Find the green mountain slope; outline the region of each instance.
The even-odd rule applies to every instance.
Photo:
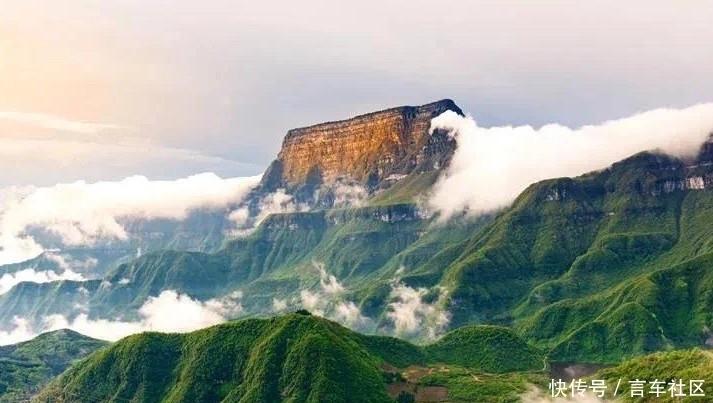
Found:
[[[695,402],[710,402],[713,391],[709,381],[713,378],[713,356],[710,351],[694,349],[658,353],[626,361],[614,367],[601,370],[591,378],[606,380],[607,384],[613,387],[621,380],[621,387],[617,395],[628,397],[627,401],[638,402],[652,402],[673,403],[678,401]],[[665,382],[666,393],[660,396],[650,395],[644,398],[638,397],[631,398],[631,391],[629,382],[638,379],[650,382],[656,380]],[[690,395],[690,380],[703,380],[702,389],[705,396],[688,396],[678,400],[668,391],[669,383],[673,378],[679,383],[681,379],[685,385],[684,393]],[[645,389],[649,390],[650,384]]]
[[[320,273],[316,267],[320,264],[346,286],[347,298],[362,306],[367,315],[377,318],[384,314],[390,283],[401,268],[411,268],[401,274],[405,282],[413,286],[430,287],[437,283],[447,265],[460,251],[466,238],[486,222],[488,217],[450,225],[437,225],[430,219],[424,218],[414,204],[391,205],[270,215],[251,235],[228,242],[221,250],[213,254],[169,250],[152,252],[112,270],[102,281],[82,282],[65,281],[60,292],[56,283],[39,286],[26,283],[0,296],[0,311],[9,319],[16,315],[40,319],[42,315],[60,313],[71,316],[73,307],[80,304],[90,306],[90,317],[135,317],[137,309],[151,296],[157,296],[162,290],[171,289],[201,300],[222,296],[239,288],[244,294],[243,305],[247,314],[270,314],[273,298],[291,300],[299,297],[301,290],[319,288]],[[85,295],[75,291],[84,287],[91,291]]]
[[[103,350],[91,355],[69,370],[47,387],[36,401],[41,402],[71,401],[76,402],[189,402],[394,402],[393,397],[386,392],[388,379],[396,368],[439,363],[458,364],[479,370],[503,369],[494,364],[513,356],[523,357],[519,365],[508,370],[540,370],[544,356],[504,328],[465,328],[445,338],[442,344],[418,347],[401,340],[386,337],[361,335],[325,319],[300,312],[270,319],[249,319],[217,326],[184,335],[148,333],[128,337]],[[468,353],[468,361],[464,362],[461,354],[449,347],[455,342],[463,354]]]
[[[270,316],[274,299],[286,301],[291,309],[299,306],[301,290],[320,290],[321,268],[345,288],[339,297],[354,303],[371,321],[358,327],[368,332],[388,332],[395,328],[392,318],[395,283],[418,290],[418,304],[431,304],[450,313],[450,329],[472,323],[508,326],[524,339],[549,352],[552,360],[609,363],[663,349],[701,347],[713,327],[711,282],[713,230],[708,223],[713,222],[713,165],[705,162],[695,165],[654,153],[640,153],[603,170],[578,177],[548,180],[529,186],[510,207],[493,216],[442,223],[426,218],[414,203],[389,204],[388,190],[364,207],[271,215],[251,235],[230,241],[215,253],[157,251],[115,268],[87,301],[93,315],[130,318],[146,299],[170,288],[204,301],[240,289],[245,314]],[[34,301],[29,312],[36,316],[48,310],[62,294],[34,293],[28,287],[26,295],[0,296],[0,311],[11,315],[23,306],[8,301]],[[394,201],[405,190],[393,185]]]
[[[36,393],[54,377],[61,373],[77,360],[99,349],[109,343],[89,338],[69,330],[60,330],[43,334],[32,340],[14,345],[0,347],[0,402],[18,402]]]
[[[702,345],[711,324],[710,274],[713,268],[709,257],[712,235],[707,223],[712,221],[713,192],[689,188],[690,178],[711,176],[709,166],[687,167],[680,161],[656,154],[642,153],[616,164],[609,169],[576,178],[548,180],[531,186],[505,211],[469,240],[465,250],[446,270],[440,284],[451,289],[451,310],[455,325],[477,321],[513,325],[521,335],[543,348],[552,349],[551,358],[566,361],[617,362],[621,359],[665,348]]]

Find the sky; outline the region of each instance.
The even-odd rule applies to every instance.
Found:
[[[222,177],[259,175],[276,154],[287,129],[405,104],[420,104],[451,97],[482,126],[557,124],[573,127],[619,118],[657,108],[680,108],[713,100],[713,82],[710,78],[713,1],[606,1],[585,3],[566,1],[411,1],[363,0],[358,2],[205,0],[201,1],[84,0],[44,1],[7,1],[0,10],[0,186],[48,186],[59,182],[115,180],[138,174],[159,180],[179,178],[211,171]]]

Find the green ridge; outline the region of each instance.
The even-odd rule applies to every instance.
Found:
[[[248,319],[216,326],[185,335],[148,333],[128,337],[86,358],[66,372],[45,389],[35,401],[40,402],[72,401],[83,402],[203,402],[395,402],[387,392],[387,377],[397,368],[438,363],[457,364],[485,372],[541,369],[544,356],[505,328],[464,328],[446,337],[442,343],[421,347],[394,338],[361,335],[325,319],[313,316],[305,311],[269,319]],[[496,364],[514,355],[525,358],[516,366],[503,369]],[[459,351],[449,349],[454,343],[458,343]],[[459,357],[468,354],[467,362]]]

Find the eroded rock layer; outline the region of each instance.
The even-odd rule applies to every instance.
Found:
[[[280,187],[292,188],[313,184],[331,183],[340,179],[367,184],[373,186],[395,176],[404,175],[420,169],[425,170],[437,168],[448,162],[455,148],[454,141],[444,133],[428,134],[431,119],[448,110],[461,114],[461,109],[451,100],[446,99],[420,106],[404,106],[371,113],[340,121],[324,123],[304,128],[292,129],[287,133],[277,159],[271,164],[263,178],[263,186],[273,189]]]

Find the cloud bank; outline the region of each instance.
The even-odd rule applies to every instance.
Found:
[[[603,168],[641,151],[658,150],[683,158],[695,156],[700,146],[713,131],[713,103],[707,103],[684,109],[657,109],[629,117],[574,129],[556,124],[550,124],[537,129],[530,126],[481,128],[472,117],[462,117],[449,110],[431,121],[431,131],[438,129],[448,130],[457,142],[457,149],[448,169],[435,186],[429,201],[430,207],[447,217],[465,210],[475,214],[490,211],[507,206],[530,184],[550,178],[574,176]]]
[[[0,332],[0,345],[12,344],[31,339],[41,333],[66,328],[73,330],[88,336],[103,340],[114,341],[132,334],[148,331],[173,332],[188,332],[222,323],[240,314],[243,310],[240,300],[243,296],[239,291],[221,298],[213,299],[204,302],[196,300],[172,290],[161,291],[160,296],[148,298],[138,311],[141,319],[133,322],[102,319],[90,319],[84,312],[71,320],[61,315],[51,315],[43,318],[43,325],[38,329],[31,326],[28,320],[16,317],[13,322],[14,328],[10,331]]]
[[[143,176],[132,176],[120,181],[88,183],[83,181],[38,188],[11,188],[3,190],[0,200],[0,264],[14,263],[32,258],[43,251],[42,245],[25,233],[30,227],[40,227],[59,236],[65,245],[91,245],[99,239],[126,239],[128,235],[117,220],[122,217],[184,219],[193,208],[220,209],[241,201],[260,180],[260,176],[222,179],[211,172],[172,181],[152,181]]]

